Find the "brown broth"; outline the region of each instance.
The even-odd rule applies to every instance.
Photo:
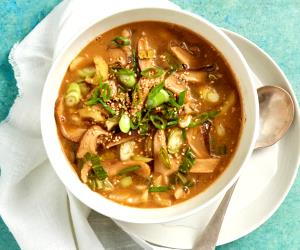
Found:
[[[214,139],[213,143],[216,148],[226,145],[226,155],[220,155],[220,161],[213,173],[193,174],[188,174],[188,178],[192,178],[196,181],[192,187],[188,188],[183,197],[179,199],[175,199],[172,190],[158,194],[161,199],[169,199],[173,205],[186,200],[202,192],[208,187],[221,175],[228,165],[233,156],[237,146],[242,126],[242,111],[238,86],[232,71],[230,67],[220,52],[215,49],[212,45],[203,38],[189,30],[180,26],[168,23],[145,21],[146,22],[131,23],[113,29],[100,35],[92,41],[77,55],[91,58],[100,55],[109,63],[109,55],[106,50],[116,36],[120,36],[121,32],[126,28],[132,30],[132,47],[136,49],[138,39],[145,33],[152,48],[156,48],[156,54],[160,55],[169,50],[169,45],[170,41],[185,42],[189,48],[197,47],[197,56],[202,65],[209,65],[213,64],[217,65],[217,69],[208,74],[207,82],[203,85],[189,84],[192,96],[198,100],[199,104],[200,113],[217,110],[224,104],[232,92],[235,97],[235,102],[225,115],[216,116],[212,123],[211,135]],[[115,187],[113,191],[109,191],[101,189],[95,191],[108,198],[113,196],[122,197],[131,197],[132,201],[137,196],[141,196],[143,186],[147,188],[150,181],[135,174],[130,174],[134,184],[127,188],[122,188],[119,184],[122,177],[117,175],[109,178],[110,181]],[[78,149],[79,142],[72,142],[64,137],[58,123],[58,132],[62,147],[67,157],[80,177],[80,171],[79,162],[75,156]],[[113,199],[121,204],[143,208],[152,208],[164,206],[155,201],[157,194],[148,193],[148,201],[137,204],[128,202],[124,202],[118,198]],[[202,86],[211,86],[216,90],[219,95],[220,100],[216,103],[211,103],[205,102],[199,93]],[[63,98],[70,82],[78,81],[78,73],[68,70],[65,75],[59,93],[59,98]],[[84,106],[82,101],[77,106],[70,108],[65,107],[63,114],[65,126],[75,126],[71,118],[72,113],[76,114],[76,110]],[[119,158],[119,145],[109,150],[103,148],[99,146],[97,150],[99,155],[104,155],[108,160]],[[145,139],[135,140],[136,144],[135,154],[147,155],[144,149]],[[221,123],[225,129],[225,136],[218,136],[215,125]],[[96,123],[89,121],[80,121],[80,127],[87,128]],[[164,63],[161,58],[157,55],[156,62],[158,66],[164,67]],[[154,172],[153,162],[149,163],[154,180],[159,174]],[[163,180],[161,185],[168,185]],[[172,186],[177,188],[179,184]],[[136,190],[138,186],[141,190]],[[56,117],[57,121],[61,118]]]

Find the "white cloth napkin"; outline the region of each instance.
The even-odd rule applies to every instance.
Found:
[[[59,4],[22,42],[15,44],[10,54],[9,59],[13,67],[19,93],[7,119],[0,126],[0,164],[1,168],[0,187],[0,211],[2,218],[9,228],[22,249],[38,250],[51,249],[59,250],[86,249],[112,249],[119,245],[119,249],[139,249],[123,237],[116,239],[113,234],[100,241],[87,220],[90,210],[67,191],[55,174],[47,158],[43,145],[41,136],[39,115],[40,111],[40,101],[43,85],[54,58],[68,40],[74,36],[89,23],[112,14],[121,10],[148,6],[152,7],[163,6],[173,8],[178,8],[173,4],[164,0],[140,1],[136,0],[122,1],[74,0],[66,0]],[[144,248],[150,247],[141,240],[134,237]],[[104,227],[107,222],[99,225]],[[109,244],[114,240],[114,245]]]

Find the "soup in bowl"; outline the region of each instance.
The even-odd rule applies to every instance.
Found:
[[[173,219],[187,214],[206,204],[231,185],[253,146],[257,113],[257,106],[255,93],[247,67],[241,55],[231,42],[215,27],[198,17],[182,12],[160,9],[142,9],[121,13],[93,25],[71,43],[71,47],[59,56],[50,73],[45,87],[43,99],[50,95],[52,111],[43,100],[42,111],[42,127],[45,144],[51,161],[59,175],[70,190],[86,204],[100,212],[117,219],[134,222],[158,222]],[[51,123],[51,140],[47,124],[43,123],[43,109],[48,109],[53,116]],[[118,16],[129,16],[130,12],[145,13],[150,17],[135,15],[131,23],[121,22]],[[194,22],[179,22],[162,13],[174,12],[184,16],[184,20],[190,19]],[[50,79],[55,83],[55,91],[47,92],[47,85]],[[109,205],[113,209],[122,209],[126,214],[119,214],[115,211],[108,209]],[[55,151],[48,143],[55,138]],[[227,48],[223,51],[218,45],[217,41]],[[60,168],[73,168],[71,181],[71,172]],[[59,152],[59,158],[55,155],[53,151]],[[194,23],[203,28],[195,28]],[[58,161],[64,165],[57,167]],[[54,69],[61,67],[58,73]],[[83,193],[89,194],[88,199]],[[102,30],[97,27],[103,25]]]

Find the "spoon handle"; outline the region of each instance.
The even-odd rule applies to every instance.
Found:
[[[220,204],[212,217],[209,222],[204,231],[201,235],[196,238],[196,241],[192,249],[195,250],[210,250],[215,249],[219,234],[223,221],[227,208],[233,192],[235,188],[237,181],[236,181],[232,187],[227,191]]]

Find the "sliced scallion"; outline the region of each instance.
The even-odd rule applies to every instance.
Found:
[[[124,68],[119,70],[118,69],[117,74],[118,76],[120,81],[125,87],[130,88],[134,87],[134,86],[136,83],[135,73],[132,71]]]
[[[147,78],[154,79],[152,78],[157,78],[163,75],[164,74],[164,70],[162,68],[158,67],[152,67],[144,69],[141,73],[141,75]]]
[[[161,130],[165,129],[167,124],[166,120],[165,120],[159,116],[157,115],[150,115],[150,119],[152,123],[157,129],[161,129]]]
[[[151,98],[148,98],[146,104],[149,109],[154,108],[160,106],[160,105],[169,101],[169,95],[166,90],[162,89],[156,94],[156,95]]]
[[[174,154],[178,153],[183,144],[182,134],[182,130],[178,128],[173,128],[169,134],[168,139],[168,146],[167,146],[169,154]]]
[[[123,114],[120,119],[119,122],[119,126],[120,130],[124,133],[128,133],[130,129],[130,119],[128,115],[127,114]]]
[[[171,168],[171,164],[169,156],[167,150],[163,147],[161,147],[159,153],[160,158],[164,166],[169,169]]]
[[[148,191],[151,192],[166,192],[170,190],[171,188],[168,186],[151,186],[153,187],[149,187]]]
[[[138,170],[142,167],[138,165],[134,165],[123,169],[118,172],[118,175],[122,175],[127,174],[131,172],[133,172]]]
[[[118,47],[122,47],[125,46],[130,45],[130,40],[127,38],[122,36],[118,36],[116,37],[112,40],[112,44]]]

